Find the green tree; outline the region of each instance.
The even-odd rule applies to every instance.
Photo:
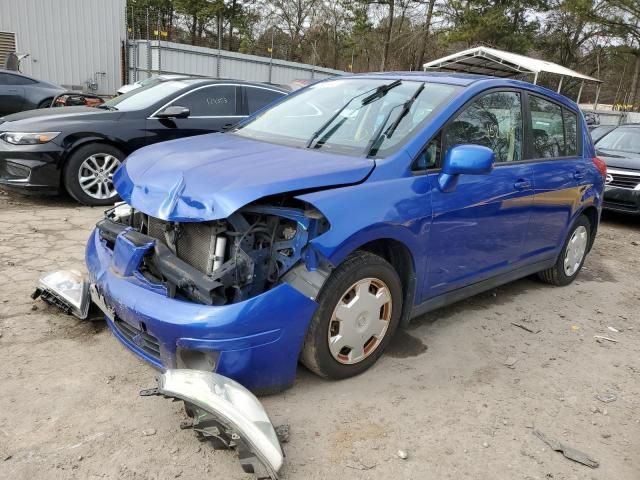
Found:
[[[532,45],[540,25],[534,14],[545,12],[548,8],[545,0],[452,0],[446,4],[445,11],[451,22],[451,26],[448,32],[447,42],[461,42],[469,46],[484,44],[514,52],[526,54]]]

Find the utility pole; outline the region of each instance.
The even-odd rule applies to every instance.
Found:
[[[268,79],[268,83],[272,83],[272,78],[273,60],[274,38],[274,32],[275,28],[273,25],[271,28],[271,46],[269,50],[270,55],[269,70]]]

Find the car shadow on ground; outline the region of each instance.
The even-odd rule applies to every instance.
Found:
[[[612,227],[625,228],[631,230],[640,231],[640,216],[611,211],[602,211],[601,222],[607,224]]]
[[[90,207],[81,204],[67,194],[63,193],[59,195],[27,195],[16,192],[8,192],[4,190],[0,190],[0,203],[12,205],[18,205],[26,207],[40,208],[44,207],[51,208],[71,208],[75,207],[105,209],[110,207]]]

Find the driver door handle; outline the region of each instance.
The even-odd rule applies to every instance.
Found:
[[[521,191],[526,190],[531,188],[531,182],[528,180],[522,179],[520,179],[514,183],[514,188],[519,191]]]

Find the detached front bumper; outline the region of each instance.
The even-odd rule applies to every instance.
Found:
[[[161,370],[176,368],[209,369],[237,381],[251,390],[264,393],[281,390],[293,384],[299,355],[309,322],[317,307],[317,303],[289,285],[285,283],[248,300],[223,306],[208,306],[165,296],[134,271],[130,276],[121,276],[111,267],[113,252],[95,229],[86,248],[86,261],[95,296],[107,311],[107,322],[116,337],[133,353]]]
[[[640,190],[611,186],[606,186],[603,199],[603,209],[622,212],[640,215]]]
[[[55,194],[59,193],[61,172],[60,168],[63,152],[63,148],[51,142],[42,145],[24,146],[14,146],[0,140],[0,188],[16,191],[27,194],[31,193],[38,194]]]

